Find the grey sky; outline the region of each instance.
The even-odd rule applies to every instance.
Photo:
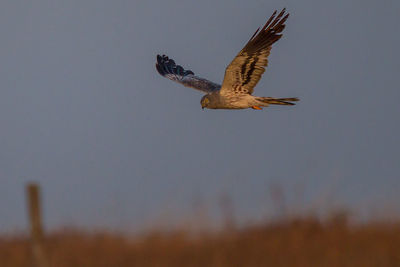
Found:
[[[175,218],[185,219],[199,200],[216,215],[218,198],[224,191],[232,197],[237,215],[242,220],[256,220],[266,216],[273,210],[268,187],[278,183],[286,190],[292,204],[304,209],[333,208],[337,206],[349,206],[359,214],[386,210],[399,212],[400,168],[399,122],[400,76],[399,1],[210,1],[107,1],[103,0],[71,1],[18,1],[4,0],[0,5],[0,180],[0,231],[25,227],[23,186],[26,181],[35,180],[41,182],[45,195],[45,218],[49,228],[69,224],[88,226],[133,228]],[[294,107],[271,107],[261,111],[202,111],[200,105],[201,93],[182,87],[159,76],[154,67],[156,53],[164,53],[198,75],[220,83],[226,66],[243,46],[257,27],[262,25],[274,10],[286,7],[290,14],[283,37],[272,49],[269,67],[254,92],[259,96],[300,97],[301,101]]]

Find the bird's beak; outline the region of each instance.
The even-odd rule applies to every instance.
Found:
[[[202,106],[202,110],[204,110],[204,106]]]

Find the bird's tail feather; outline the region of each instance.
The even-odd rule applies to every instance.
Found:
[[[282,105],[294,105],[296,104],[291,102],[295,101],[299,101],[299,99],[297,98],[281,98],[263,97],[258,97],[257,100],[258,100],[265,103],[269,104]]]

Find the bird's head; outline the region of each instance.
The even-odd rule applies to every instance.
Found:
[[[200,102],[201,104],[202,109],[207,108],[209,106],[210,102],[210,96],[208,95],[204,95],[201,100]]]

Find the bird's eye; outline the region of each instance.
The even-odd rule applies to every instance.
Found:
[[[209,103],[209,99],[207,98],[204,99],[204,104],[207,105]]]

